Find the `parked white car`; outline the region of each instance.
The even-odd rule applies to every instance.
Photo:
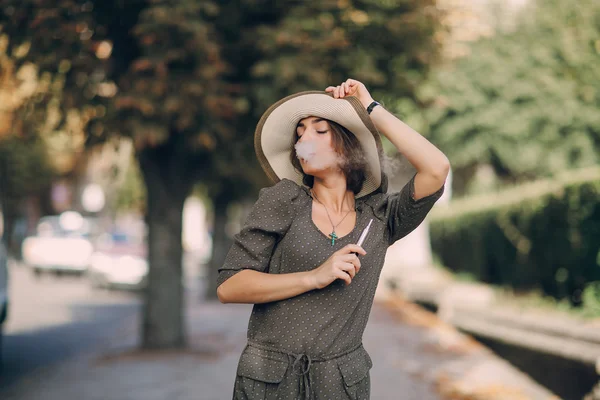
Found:
[[[92,256],[87,274],[93,287],[102,288],[141,289],[146,285],[148,272],[147,247],[143,235],[129,233],[121,231],[103,233],[96,242],[96,250]]]
[[[76,273],[83,273],[88,269],[94,249],[90,238],[91,222],[75,212],[66,212],[58,216],[48,216],[41,218],[38,224],[36,235],[28,237],[23,241],[22,250],[24,263],[32,268],[36,275],[46,271],[51,271],[57,273],[65,272]]]

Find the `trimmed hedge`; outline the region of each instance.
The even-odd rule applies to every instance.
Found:
[[[450,207],[436,209],[431,214],[431,238],[433,250],[444,265],[456,272],[466,272],[486,283],[509,286],[517,290],[541,289],[545,293],[560,299],[568,297],[574,305],[581,303],[581,296],[587,284],[594,281],[600,281],[600,166],[567,173],[554,179],[535,182],[510,189],[504,192],[458,200],[452,203]]]

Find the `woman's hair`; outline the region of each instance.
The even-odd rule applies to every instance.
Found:
[[[339,155],[342,161],[340,167],[346,178],[347,188],[357,194],[361,191],[366,178],[366,172],[367,164],[362,147],[355,135],[347,129],[334,121],[326,120],[330,127],[332,135],[332,143],[334,151]],[[291,162],[295,169],[303,175],[303,183],[308,187],[312,188],[314,184],[314,176],[305,174],[294,150],[290,154]],[[295,145],[299,139],[297,132],[294,132],[292,145]]]

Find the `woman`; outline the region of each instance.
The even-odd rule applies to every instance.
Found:
[[[222,303],[254,303],[248,330],[248,343],[240,358],[234,390],[234,399],[369,399],[371,358],[362,346],[362,336],[367,323],[387,247],[416,228],[442,193],[450,164],[442,152],[376,102],[361,82],[349,79],[335,87],[329,86],[325,92],[304,92],[284,98],[269,108],[260,120],[255,133],[255,148],[263,169],[276,185],[261,190],[259,198],[228,254],[224,266],[219,270],[218,297]],[[379,132],[385,135],[418,171],[400,193],[387,194],[387,179],[381,171],[382,148]],[[361,232],[371,222],[363,247],[356,244]]]

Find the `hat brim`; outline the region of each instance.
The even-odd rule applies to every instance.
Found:
[[[319,91],[306,91],[289,96],[272,105],[262,116],[256,128],[254,142],[256,154],[261,165],[268,177],[274,182],[287,178],[302,186],[302,174],[295,169],[290,161],[290,155],[293,150],[293,135],[300,120],[312,116],[318,117],[333,121],[343,126],[355,135],[363,149],[367,163],[366,178],[362,189],[356,196],[357,198],[372,193],[380,187],[382,178],[381,167],[382,144],[380,136],[368,114],[358,99],[353,96],[340,99],[334,99],[330,93]]]

